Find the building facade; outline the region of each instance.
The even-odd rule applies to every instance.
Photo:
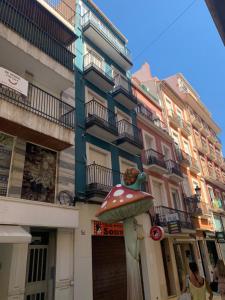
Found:
[[[48,2],[31,0],[21,1],[0,1],[0,42],[1,46],[0,69],[0,217],[1,221],[0,232],[0,299],[74,299],[73,283],[74,279],[73,265],[74,257],[74,243],[75,229],[78,225],[78,212],[75,207],[61,204],[72,204],[74,195],[75,166],[74,139],[75,131],[74,112],[75,108],[74,93],[74,42],[76,38],[74,31],[74,10],[62,2],[61,7],[51,7]]]

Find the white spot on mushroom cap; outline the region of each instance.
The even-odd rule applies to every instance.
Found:
[[[103,208],[107,205],[107,201],[103,202],[103,204],[101,206],[101,208]]]
[[[120,202],[124,202],[124,200],[122,199],[120,199]]]
[[[113,195],[114,197],[121,196],[124,192],[124,190],[120,189],[116,191],[115,191]]]
[[[115,199],[111,202],[116,203],[118,201]]]
[[[121,187],[122,185],[121,184],[117,184],[116,187]]]
[[[135,196],[131,194],[127,194],[126,197],[126,198],[130,199],[134,197]]]

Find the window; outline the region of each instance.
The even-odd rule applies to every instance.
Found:
[[[183,140],[184,150],[186,153],[190,155],[190,150],[189,143],[185,140]]]
[[[173,110],[172,108],[172,104],[171,100],[167,97],[165,95],[165,101],[166,107],[168,111],[168,114],[171,115]]]
[[[111,160],[110,153],[100,148],[93,145],[89,145],[88,148],[87,155],[88,153],[88,164],[92,164],[94,163],[100,166],[102,166],[110,168],[111,166]]]
[[[208,190],[211,202],[213,202],[215,197],[214,198],[214,193],[212,188],[209,186],[208,185]]]
[[[47,202],[54,202],[55,196],[55,189],[56,169],[57,153],[55,152],[27,142],[26,148],[24,168],[21,197],[25,199],[32,200]]]
[[[133,162],[120,157],[120,171],[121,173],[125,173],[126,169],[129,168],[137,168],[137,164]]]
[[[165,160],[171,160],[172,158],[171,153],[171,149],[165,145],[163,145],[162,147],[164,158],[165,156]]]
[[[179,193],[177,189],[171,189],[171,193],[172,197],[173,205],[175,209],[181,210],[182,208],[180,197]]]
[[[145,148],[146,150],[151,149],[152,149],[156,150],[156,146],[155,137],[151,136],[150,134],[144,133],[144,142]]]
[[[180,120],[183,120],[182,113],[182,112],[177,106],[176,109],[176,113]]]
[[[10,136],[0,132],[0,195],[2,196],[6,196],[7,194],[8,185],[10,170],[11,165],[11,161],[13,146],[14,141],[13,137]]]
[[[175,145],[175,147],[179,149],[180,148],[179,144],[180,145],[178,133],[173,130],[172,131],[172,137],[174,141]]]

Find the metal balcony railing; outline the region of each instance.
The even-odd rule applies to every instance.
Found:
[[[131,60],[131,54],[127,47],[120,42],[119,40],[112,31],[107,28],[100,20],[100,19],[95,16],[90,10],[83,15],[81,20],[81,24],[83,28],[87,26],[89,23],[93,25],[109,42],[111,44],[117,49],[117,51],[121,53],[130,60]]]
[[[85,104],[86,116],[86,121],[92,120],[94,118],[98,119],[101,122],[107,127],[111,127],[112,129],[117,130],[117,116],[114,112],[110,110],[106,107],[101,104],[94,99]]]
[[[75,108],[55,97],[43,90],[36,86],[29,84],[28,95],[27,97],[20,94],[9,88],[5,86],[0,86],[0,95],[1,99],[14,104],[24,109],[42,117],[58,124],[64,127],[74,129],[74,124]]]
[[[158,127],[164,131],[169,134],[168,129],[168,128],[165,122],[161,121],[153,112],[142,104],[140,103],[139,102],[135,110],[137,112],[135,113],[140,113],[142,115],[147,119],[151,121],[154,125]]]
[[[71,24],[74,25],[75,23],[75,1],[63,0],[55,1],[57,0],[43,0],[47,3],[56,11],[67,21]],[[72,4],[73,6],[73,7],[71,6]]]
[[[118,90],[116,89],[121,89],[128,93],[131,97],[131,100],[135,101],[136,103],[137,99],[133,92],[132,87],[131,80],[130,80],[126,77],[121,74],[118,74],[114,76],[115,84],[113,92],[114,91]]]
[[[190,166],[196,169],[200,170],[200,167],[198,162],[196,158],[195,160],[195,158],[190,156]]]
[[[168,223],[168,221],[172,219],[179,222],[181,226],[181,228],[188,229],[193,229],[193,225],[191,219],[190,214],[187,212],[176,209],[171,208],[164,206],[156,206],[155,208],[154,206],[153,220],[154,224],[159,226],[166,227]]]
[[[71,52],[72,44],[62,44],[61,40],[56,38],[57,34],[60,34],[60,27],[55,27],[50,23],[49,19],[43,24],[44,20],[40,23],[44,16],[39,9],[35,9],[37,4],[36,1],[30,1],[0,0],[0,21],[5,25],[19,34],[23,38],[42,51],[67,68],[73,71],[73,62],[75,55]]]
[[[191,127],[187,122],[182,119],[180,119],[180,125],[181,129],[183,129],[189,136],[191,133]]]
[[[179,164],[172,160],[166,160],[166,165],[168,170],[170,174],[175,174],[181,177],[183,177]]]
[[[143,156],[143,162],[148,165],[152,165],[154,164],[166,169],[166,165],[165,161],[164,156],[163,154],[158,152],[153,149],[147,149],[149,150],[145,150]]]
[[[143,147],[143,143],[141,131],[139,128],[127,121],[128,120],[123,119],[118,122],[118,127],[119,137],[125,137],[129,139],[133,142],[140,146],[141,147]]]
[[[211,211],[210,205],[209,204],[204,202],[199,199],[198,198],[196,195],[193,195],[189,197],[184,197],[184,198],[188,212],[192,215],[209,215]]]
[[[93,164],[88,165],[86,168],[86,178],[87,190],[90,191],[103,191],[108,192],[113,186],[113,173],[112,169],[93,163]]]
[[[91,67],[93,67],[99,71],[110,80],[113,81],[112,73],[112,69],[110,65],[109,65],[100,57],[95,53],[95,52],[91,51],[84,55],[84,70],[86,70]]]
[[[177,148],[176,151],[176,153],[178,161],[182,162],[186,162],[190,163],[191,159],[191,156],[187,153],[182,150]]]

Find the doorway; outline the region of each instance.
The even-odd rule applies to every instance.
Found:
[[[93,300],[127,300],[127,283],[125,247],[124,238],[115,236],[111,237],[105,236],[92,236],[92,261],[93,283]]]
[[[53,284],[55,268],[51,266],[55,265],[55,246],[52,245],[53,239],[52,237],[53,233],[45,232],[38,232],[34,231],[36,232],[31,232],[32,236],[32,241],[28,248],[27,273],[26,277],[26,281],[25,300],[54,300]],[[52,252],[52,248],[54,249]]]

